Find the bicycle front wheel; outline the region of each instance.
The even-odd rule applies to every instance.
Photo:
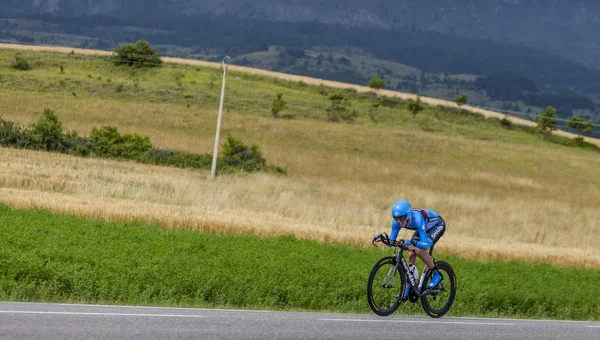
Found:
[[[455,274],[450,264],[443,261],[436,262],[437,269],[442,277],[442,281],[434,288],[428,288],[428,285],[431,281],[433,270],[427,272],[423,287],[424,292],[421,298],[422,305],[425,311],[430,317],[437,318],[444,316],[450,309],[454,301],[457,287]]]
[[[369,275],[367,286],[367,295],[370,308],[377,314],[381,316],[387,316],[395,312],[401,302],[401,298],[405,283],[405,275],[402,268],[396,266],[396,258],[389,256],[381,259],[375,264]]]

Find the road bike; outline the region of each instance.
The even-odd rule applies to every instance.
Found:
[[[370,273],[367,284],[367,295],[369,305],[374,312],[381,316],[388,316],[395,312],[405,300],[404,296],[407,280],[410,284],[407,300],[415,304],[420,299],[422,307],[430,317],[439,318],[445,315],[450,309],[456,296],[456,278],[453,268],[446,261],[436,261],[432,258],[442,279],[438,285],[432,288],[428,288],[434,270],[425,270],[420,279],[413,276],[404,257],[404,251],[408,251],[404,240],[397,241],[389,239],[385,233],[375,237],[372,243],[381,242],[395,249],[394,255],[384,257],[377,261]],[[428,253],[433,255],[433,246]]]

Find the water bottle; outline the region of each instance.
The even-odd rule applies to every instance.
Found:
[[[419,275],[417,267],[415,265],[409,264],[409,270],[411,273],[416,283],[419,279]]]

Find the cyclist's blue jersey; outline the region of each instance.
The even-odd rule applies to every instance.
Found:
[[[426,250],[433,244],[432,240],[428,236],[426,232],[438,224],[439,218],[440,215],[434,211],[425,209],[429,217],[428,219],[425,219],[419,209],[412,209],[410,213],[410,223],[406,227],[407,229],[414,230],[418,230],[420,241],[416,245],[418,248]],[[401,228],[399,223],[393,219],[392,220],[390,239],[395,241]]]

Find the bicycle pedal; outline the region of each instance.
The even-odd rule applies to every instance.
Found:
[[[440,291],[437,289],[433,288],[429,288],[425,290],[421,295],[422,296],[434,294],[436,294]]]

